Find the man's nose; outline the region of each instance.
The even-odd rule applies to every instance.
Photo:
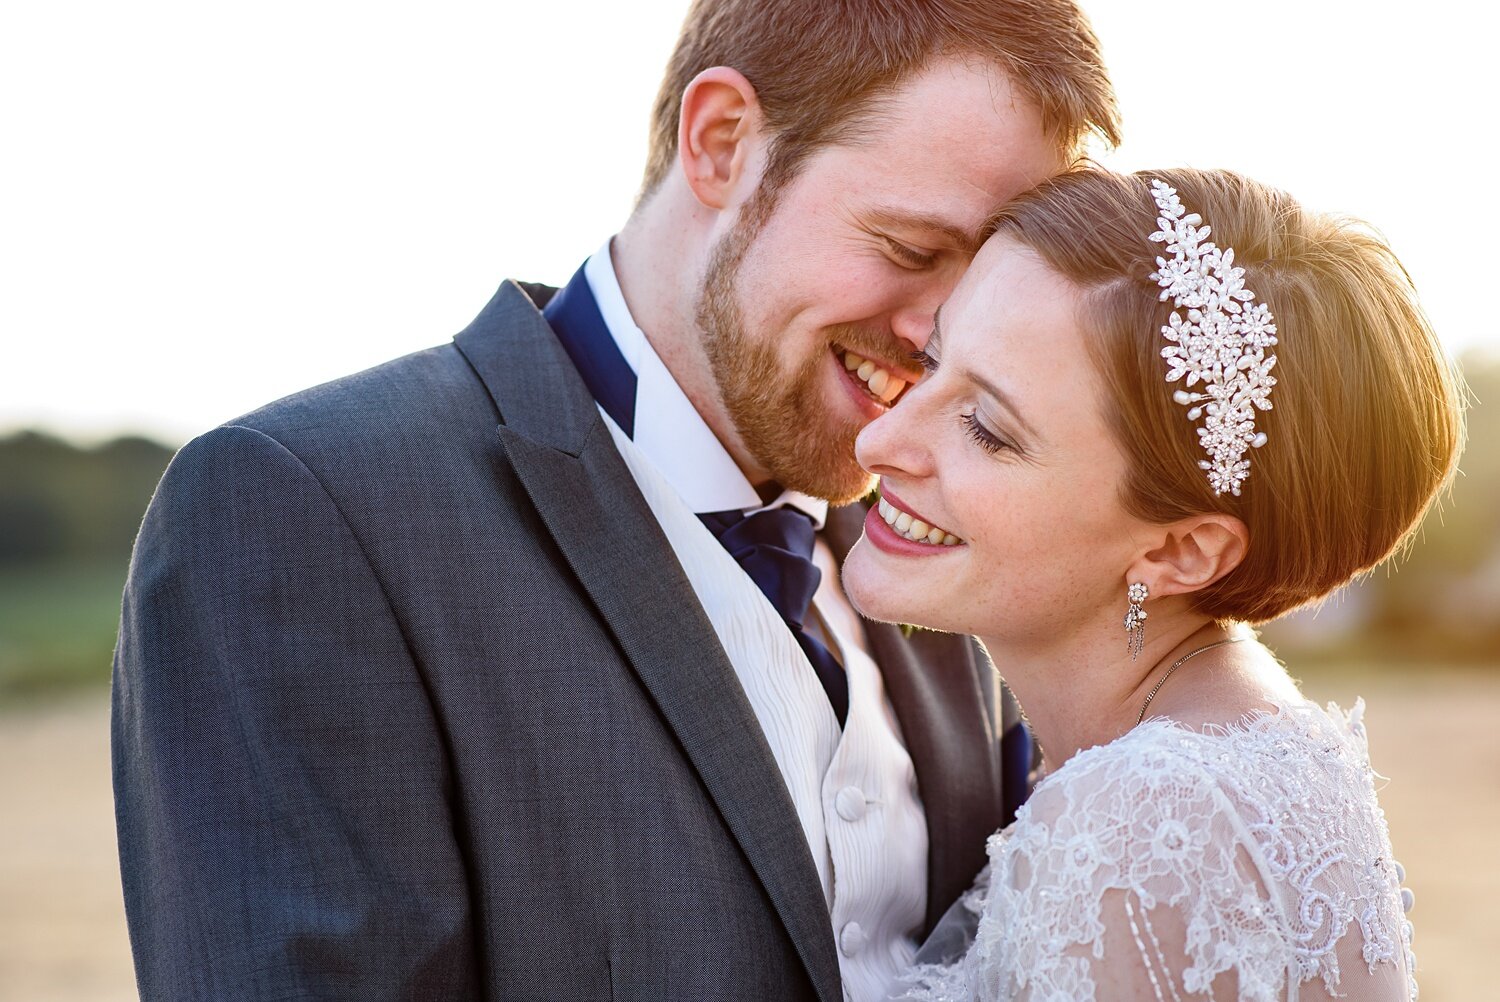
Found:
[[[934,317],[941,300],[937,299],[932,302],[913,303],[898,310],[892,315],[891,324],[893,333],[898,337],[910,343],[916,349],[923,349],[932,333]]]
[[[902,290],[902,303],[891,313],[891,324],[893,333],[911,344],[916,349],[924,349],[932,334],[935,318],[939,309],[950,297],[962,278],[971,259],[967,256],[944,255],[942,263],[929,272],[915,276],[913,282]]]

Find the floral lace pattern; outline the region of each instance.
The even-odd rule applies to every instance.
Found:
[[[991,837],[988,881],[966,904],[980,916],[975,940],[961,961],[917,966],[908,975],[900,999],[927,1002],[1065,1002],[1128,997],[1241,999],[1256,1002],[1304,998],[1416,999],[1410,925],[1403,913],[1402,870],[1391,857],[1388,829],[1377,801],[1359,702],[1350,713],[1301,702],[1254,714],[1238,725],[1193,730],[1166,719],[1150,720],[1114,742],[1081,752],[1041,783],[1011,826]]]

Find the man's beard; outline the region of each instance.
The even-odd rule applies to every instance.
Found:
[[[834,342],[856,349],[873,341],[871,335],[848,331],[848,341],[838,336],[840,328],[830,328],[825,351],[815,351],[789,374],[783,374],[775,338],[748,337],[735,292],[738,269],[771,209],[763,205],[750,206],[733,229],[715,246],[706,271],[697,308],[697,319],[710,367],[728,415],[748,452],[781,486],[843,505],[859,498],[872,489],[875,480],[855,460],[855,440],[864,423],[836,416],[820,388]]]

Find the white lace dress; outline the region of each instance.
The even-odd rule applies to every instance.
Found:
[[[1165,719],[1151,720],[1109,744],[1080,752],[1041,782],[1013,824],[990,838],[990,868],[949,919],[966,908],[979,918],[971,946],[951,963],[918,963],[896,998],[929,1002],[1081,1002],[1125,999],[1404,1000],[1417,998],[1403,870],[1393,861],[1386,822],[1378,805],[1359,704],[1349,713],[1301,702],[1250,716],[1242,725],[1194,730]]]

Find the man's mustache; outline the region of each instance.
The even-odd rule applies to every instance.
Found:
[[[896,336],[888,330],[879,330],[847,324],[838,324],[826,329],[828,342],[877,362],[892,364],[915,375],[920,373],[920,368],[912,356],[917,347],[910,342]]]

